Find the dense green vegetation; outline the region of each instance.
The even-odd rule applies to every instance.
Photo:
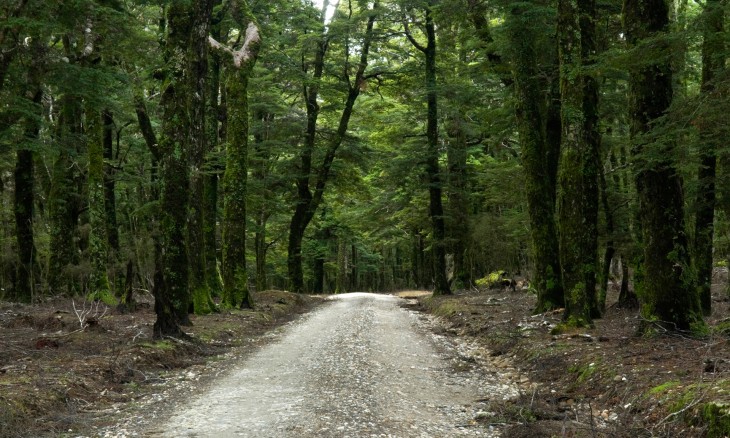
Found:
[[[9,0],[0,5],[0,246],[0,297],[28,302],[53,294],[80,295],[131,306],[139,290],[154,293],[158,318],[155,334],[179,334],[189,314],[216,311],[215,297],[225,306],[253,307],[250,290],[280,288],[304,293],[427,288],[446,295],[500,270],[528,279],[538,297],[537,312],[566,307],[565,325],[588,326],[605,311],[607,281],[621,281],[621,306],[639,305],[646,329],[702,330],[702,315],[712,311],[709,290],[713,264],[726,261],[728,250],[727,151],[728,80],[724,1],[652,0],[393,0],[336,2],[229,0]]]

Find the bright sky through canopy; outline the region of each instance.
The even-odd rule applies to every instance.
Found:
[[[330,0],[327,10],[325,20],[325,24],[329,24],[336,9],[340,0]],[[322,10],[324,0],[313,0],[314,5],[319,9]]]

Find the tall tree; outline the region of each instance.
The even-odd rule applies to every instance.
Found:
[[[548,128],[550,118],[546,116],[556,111],[547,111],[545,91],[551,87],[540,79],[546,76],[539,70],[542,64],[539,52],[546,47],[540,40],[540,31],[535,24],[544,22],[545,11],[536,1],[515,2],[509,6],[506,23],[513,71],[516,102],[517,127],[521,144],[522,161],[525,172],[527,201],[530,224],[531,241],[533,249],[534,281],[538,296],[535,312],[563,307],[564,300],[555,217],[555,188],[554,165],[556,152],[552,147],[560,142],[549,135],[557,130]]]
[[[707,113],[699,124],[700,146],[699,154],[700,162],[698,173],[698,192],[696,202],[696,209],[694,250],[701,307],[704,314],[710,314],[712,310],[711,288],[713,260],[713,244],[716,197],[715,185],[718,147],[723,141],[720,132],[711,128]],[[702,22],[703,28],[702,59],[701,96],[709,102],[716,98],[716,79],[724,71],[725,61],[724,7],[721,0],[709,0],[705,3]]]
[[[304,292],[304,280],[302,268],[302,243],[305,231],[315,214],[322,201],[330,174],[332,164],[339,148],[345,138],[356,101],[367,80],[366,70],[370,48],[374,38],[374,26],[379,7],[377,0],[367,14],[367,22],[364,34],[360,42],[354,45],[349,34],[345,36],[345,65],[341,77],[346,87],[346,100],[336,130],[327,142],[321,162],[318,168],[312,165],[317,142],[317,127],[320,110],[320,88],[325,68],[325,61],[331,36],[326,30],[317,42],[312,67],[313,71],[311,80],[304,88],[304,98],[306,105],[307,119],[302,148],[299,158],[296,181],[297,193],[295,210],[290,223],[287,261],[290,289],[296,292]],[[351,46],[360,46],[361,50],[358,62],[352,67],[350,50]],[[321,13],[321,17],[323,28],[329,2],[325,0]],[[351,76],[354,68],[354,77]]]
[[[558,0],[558,30],[562,119],[562,140],[559,173],[558,213],[561,274],[566,303],[565,322],[571,326],[588,326],[592,324],[591,311],[596,309],[597,237],[599,139],[598,128],[598,91],[596,81],[583,70],[591,63],[595,53],[595,0]]]
[[[206,129],[208,102],[206,98],[208,91],[208,38],[213,0],[199,0],[194,3],[193,12],[192,34],[190,36],[190,62],[189,66],[190,112],[189,164],[190,168],[190,196],[188,226],[189,287],[194,312],[198,314],[207,314],[216,309],[211,297],[208,279],[208,266],[206,262],[205,229],[205,206],[204,187],[205,179],[204,166],[205,156],[208,150],[208,141],[209,133]],[[209,208],[215,208],[213,203]]]
[[[189,198],[189,169],[188,165],[190,121],[188,100],[190,91],[188,77],[190,36],[193,31],[193,9],[190,3],[175,0],[167,6],[167,32],[164,51],[166,65],[165,82],[160,103],[163,109],[162,132],[159,148],[161,153],[162,175],[160,235],[162,254],[162,286],[156,287],[155,308],[157,317],[153,330],[155,337],[182,335],[181,324],[189,325],[188,309],[190,304],[187,241],[187,225]]]
[[[427,142],[425,158],[429,192],[429,215],[432,223],[434,264],[434,295],[445,295],[452,294],[447,276],[444,210],[442,196],[442,179],[440,170],[439,159],[438,110],[436,55],[436,35],[433,15],[437,0],[429,0],[424,7],[425,19],[423,27],[426,38],[425,46],[417,40],[410,31],[409,21],[404,19],[405,33],[412,45],[424,55],[425,67],[425,80],[427,107],[427,119],[426,134]]]
[[[246,263],[246,204],[247,190],[249,119],[248,106],[248,89],[249,77],[258,56],[261,40],[258,26],[249,11],[245,0],[235,4],[232,12],[239,26],[246,29],[243,44],[239,49],[233,50],[222,45],[211,37],[210,41],[214,49],[227,52],[230,59],[227,63],[229,67],[226,82],[228,112],[227,149],[227,160],[223,180],[223,215],[222,222],[223,244],[222,274],[223,280],[223,301],[226,305],[245,308],[253,308],[253,299],[248,288],[248,279]]]
[[[104,189],[104,150],[106,143],[112,141],[113,116],[109,110],[104,110],[96,117],[97,121],[92,125],[96,127],[89,141],[88,156],[88,205],[90,217],[89,222],[91,227],[89,240],[90,254],[92,262],[91,281],[91,293],[100,299],[105,299],[111,292],[107,270],[108,260],[108,246]]]
[[[676,145],[674,139],[657,137],[654,125],[662,118],[672,102],[673,93],[670,44],[661,38],[669,29],[669,13],[666,0],[625,0],[623,14],[626,38],[636,58],[630,67],[630,100],[632,153],[639,204],[638,209],[642,227],[644,251],[642,264],[643,278],[639,287],[639,297],[642,303],[641,313],[646,323],[644,329],[651,330],[654,322],[669,330],[689,330],[702,321],[691,265],[684,219],[682,181],[673,158]]]

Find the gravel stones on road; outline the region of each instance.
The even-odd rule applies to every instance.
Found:
[[[495,370],[488,372],[481,368],[482,357],[471,345],[433,333],[432,321],[425,316],[402,308],[399,298],[387,295],[356,293],[335,296],[330,303],[294,323],[281,333],[280,338],[251,356],[201,394],[184,405],[164,423],[145,433],[150,436],[165,437],[405,437],[499,436],[499,430],[489,424],[488,400],[502,400],[517,396],[518,387]]]

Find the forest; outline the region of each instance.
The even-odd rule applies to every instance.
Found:
[[[704,316],[713,312],[710,290],[713,268],[726,267],[730,250],[728,118],[730,114],[724,1],[654,0],[343,0],[338,2],[231,0],[5,0],[0,9],[0,297],[5,301],[36,302],[50,296],[83,297],[132,308],[139,293],[155,295],[155,336],[179,336],[192,315],[255,306],[252,292],[273,289],[312,293],[429,289],[439,296],[504,280],[514,281],[537,296],[535,312],[564,309],[564,327],[589,327],[605,313],[608,282],[620,284],[619,305],[640,312],[643,331],[705,332]]]

